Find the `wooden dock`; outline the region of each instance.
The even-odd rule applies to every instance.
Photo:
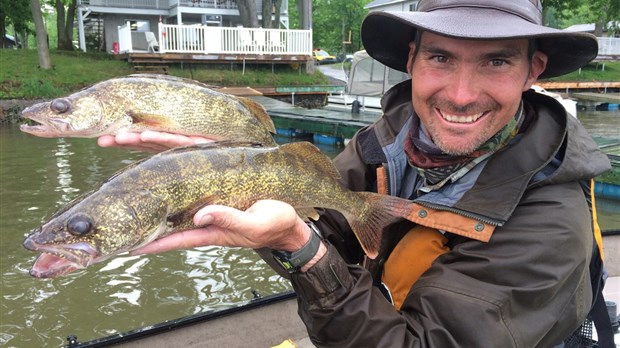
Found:
[[[564,92],[568,93],[572,91],[595,91],[603,93],[611,92],[620,89],[620,81],[600,82],[559,82],[541,81],[537,81],[536,84],[547,90],[551,91],[555,91]]]

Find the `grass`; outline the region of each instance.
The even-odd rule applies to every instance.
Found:
[[[66,95],[97,82],[134,73],[131,64],[105,53],[70,52],[53,50],[50,52],[53,68],[47,71],[39,69],[37,50],[0,49],[0,99],[25,99],[52,98]],[[327,78],[320,72],[307,76],[303,67],[299,70],[297,66],[283,65],[274,65],[274,74],[270,65],[255,65],[247,64],[244,75],[240,66],[234,64],[218,65],[190,65],[186,64],[182,67],[174,65],[169,70],[169,75],[190,78],[209,84],[221,86],[298,86],[327,84]]]
[[[590,63],[581,69],[565,75],[545,80],[545,81],[564,82],[586,82],[599,81],[603,82],[620,81],[620,62],[606,62],[604,66],[604,72],[602,63]]]

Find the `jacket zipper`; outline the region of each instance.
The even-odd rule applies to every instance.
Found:
[[[448,207],[444,205],[435,204],[424,201],[413,200],[414,202],[425,207],[430,208],[437,210],[446,211],[454,213],[468,218],[474,219],[489,225],[497,226],[501,226],[506,222],[492,219],[476,214],[464,211],[459,209]]]

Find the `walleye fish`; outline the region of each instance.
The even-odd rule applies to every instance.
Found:
[[[274,124],[262,105],[248,98],[237,97],[212,90],[208,86],[197,81],[164,75],[150,74],[136,74],[103,81],[66,97],[58,98],[48,102],[38,103],[23,110],[22,117],[41,124],[35,125],[21,125],[21,131],[40,137],[95,137],[127,131],[155,130],[187,135],[196,135],[205,136],[218,140],[256,141],[269,146],[275,145],[272,135],[275,131]]]
[[[314,208],[326,208],[338,210],[346,217],[365,252],[373,259],[378,254],[383,227],[409,214],[412,202],[401,198],[368,192],[354,192],[342,186],[338,181],[339,175],[331,160],[310,142],[290,143],[275,147],[264,147],[257,143],[216,142],[171,149],[129,166],[110,178],[93,192],[82,196],[58,212],[26,238],[23,244],[26,249],[41,252],[30,272],[33,277],[43,278],[59,276],[104,260],[112,256],[135,249],[171,233],[194,228],[192,217],[199,209],[209,204],[220,204],[244,210],[260,199],[274,199],[290,203],[301,216],[317,215]]]

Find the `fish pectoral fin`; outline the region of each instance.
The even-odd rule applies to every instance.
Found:
[[[162,129],[179,128],[180,126],[177,122],[167,115],[152,114],[146,113],[133,112],[129,112],[128,115],[132,120],[132,123],[140,127],[149,128]]]
[[[194,227],[193,221],[193,217],[199,210],[208,205],[212,204],[212,203],[216,197],[214,196],[207,196],[200,200],[195,202],[188,207],[176,213],[167,216],[167,221],[171,228],[186,227]]]
[[[307,207],[303,207],[299,208],[295,208],[296,211],[299,217],[303,220],[307,222],[309,218],[315,221],[319,219],[319,215],[315,208]]]
[[[280,146],[281,151],[292,155],[302,157],[307,163],[315,166],[320,169],[320,171],[335,179],[340,179],[341,176],[337,169],[330,158],[312,143],[305,141],[297,142],[287,143]]]

